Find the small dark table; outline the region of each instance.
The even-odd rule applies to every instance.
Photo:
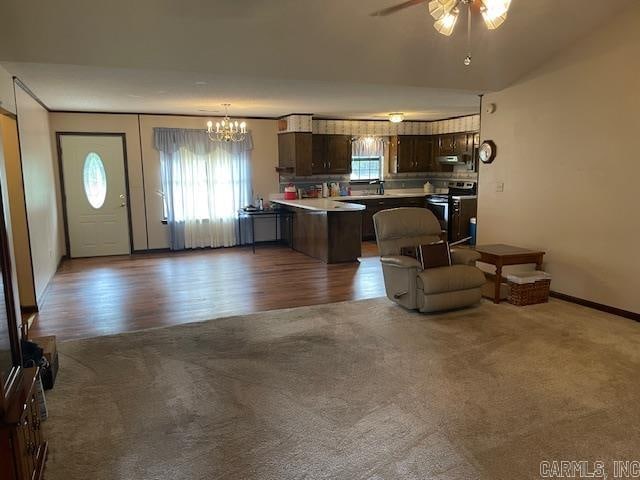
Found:
[[[255,218],[275,218],[275,225],[276,241],[282,241],[281,235],[279,235],[278,222],[279,218],[288,220],[290,246],[293,250],[292,234],[293,230],[293,212],[285,209],[271,208],[266,209],[253,211],[238,210],[238,222],[239,244],[242,245],[242,227],[241,223],[242,219],[249,218],[251,219],[251,243],[254,255],[255,253]]]
[[[491,245],[484,245],[476,246],[475,250],[481,255],[480,262],[494,265],[496,268],[494,284],[495,285],[493,303],[500,303],[500,289],[502,278],[502,266],[536,263],[536,270],[541,270],[543,261],[544,251],[530,250],[518,247],[502,244],[493,244]]]

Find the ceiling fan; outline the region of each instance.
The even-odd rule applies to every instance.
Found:
[[[374,12],[371,16],[387,16],[410,7],[422,4],[427,4],[429,13],[435,19],[434,28],[443,35],[450,36],[453,32],[461,10],[466,7],[467,13],[468,53],[464,60],[466,66],[471,65],[471,55],[470,51],[472,14],[475,11],[480,13],[488,29],[493,30],[498,28],[505,20],[512,0],[408,0],[396,5]]]

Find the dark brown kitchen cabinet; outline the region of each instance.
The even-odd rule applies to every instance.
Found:
[[[436,156],[467,155],[472,155],[474,143],[474,133],[457,133],[455,134],[450,134],[440,135],[437,137],[436,148]]]
[[[352,150],[352,136],[345,135],[314,134],[312,140],[312,174],[347,174],[351,173]]]
[[[278,134],[278,145],[279,165],[277,170],[284,175],[307,176],[312,174],[312,134],[309,132],[288,132]]]
[[[424,172],[433,171],[433,138],[430,136],[423,136],[416,136],[413,138],[414,146],[414,166],[416,172]]]
[[[437,156],[445,156],[454,155],[455,151],[456,143],[455,136],[451,134],[437,136]]]
[[[397,148],[397,173],[411,172],[414,171],[414,143],[411,137],[407,136],[396,136]]]
[[[368,240],[375,239],[375,229],[373,221],[373,215],[383,208],[378,208],[372,205],[364,204],[368,207],[362,212],[362,240]]]
[[[455,143],[455,149],[454,151],[456,155],[467,155],[471,156],[473,152],[474,140],[474,134],[470,133],[462,133],[454,135]]]
[[[415,207],[426,208],[425,196],[419,196],[417,197],[397,197],[370,199],[355,201],[350,201],[350,203],[358,203],[366,206],[366,208],[362,213],[362,240],[368,240],[375,239],[375,229],[373,221],[373,215],[378,212],[386,209],[404,207]]]
[[[390,138],[390,153],[391,161],[394,162],[394,173],[421,172],[425,172],[432,171],[433,159],[433,139],[431,136],[419,135],[403,135]]]

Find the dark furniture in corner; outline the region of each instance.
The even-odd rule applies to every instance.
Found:
[[[42,480],[47,453],[47,442],[43,439],[36,396],[36,384],[39,373],[37,368],[23,368],[18,327],[20,320],[19,301],[14,287],[17,283],[12,260],[12,250],[9,238],[10,227],[8,209],[7,190],[3,173],[0,177],[0,252],[0,347],[0,479],[5,480]],[[2,154],[2,148],[0,143],[0,168],[4,169]]]

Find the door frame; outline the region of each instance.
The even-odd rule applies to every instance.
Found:
[[[71,259],[70,241],[67,211],[67,205],[65,188],[61,140],[62,136],[109,137],[120,137],[122,141],[124,168],[126,202],[128,231],[130,251],[129,256],[134,252],[132,224],[131,209],[131,199],[129,182],[128,161],[126,145],[126,133],[94,132],[85,132],[65,131],[63,132],[56,132],[56,144],[58,160],[60,188],[65,238],[66,252],[66,257]]]

